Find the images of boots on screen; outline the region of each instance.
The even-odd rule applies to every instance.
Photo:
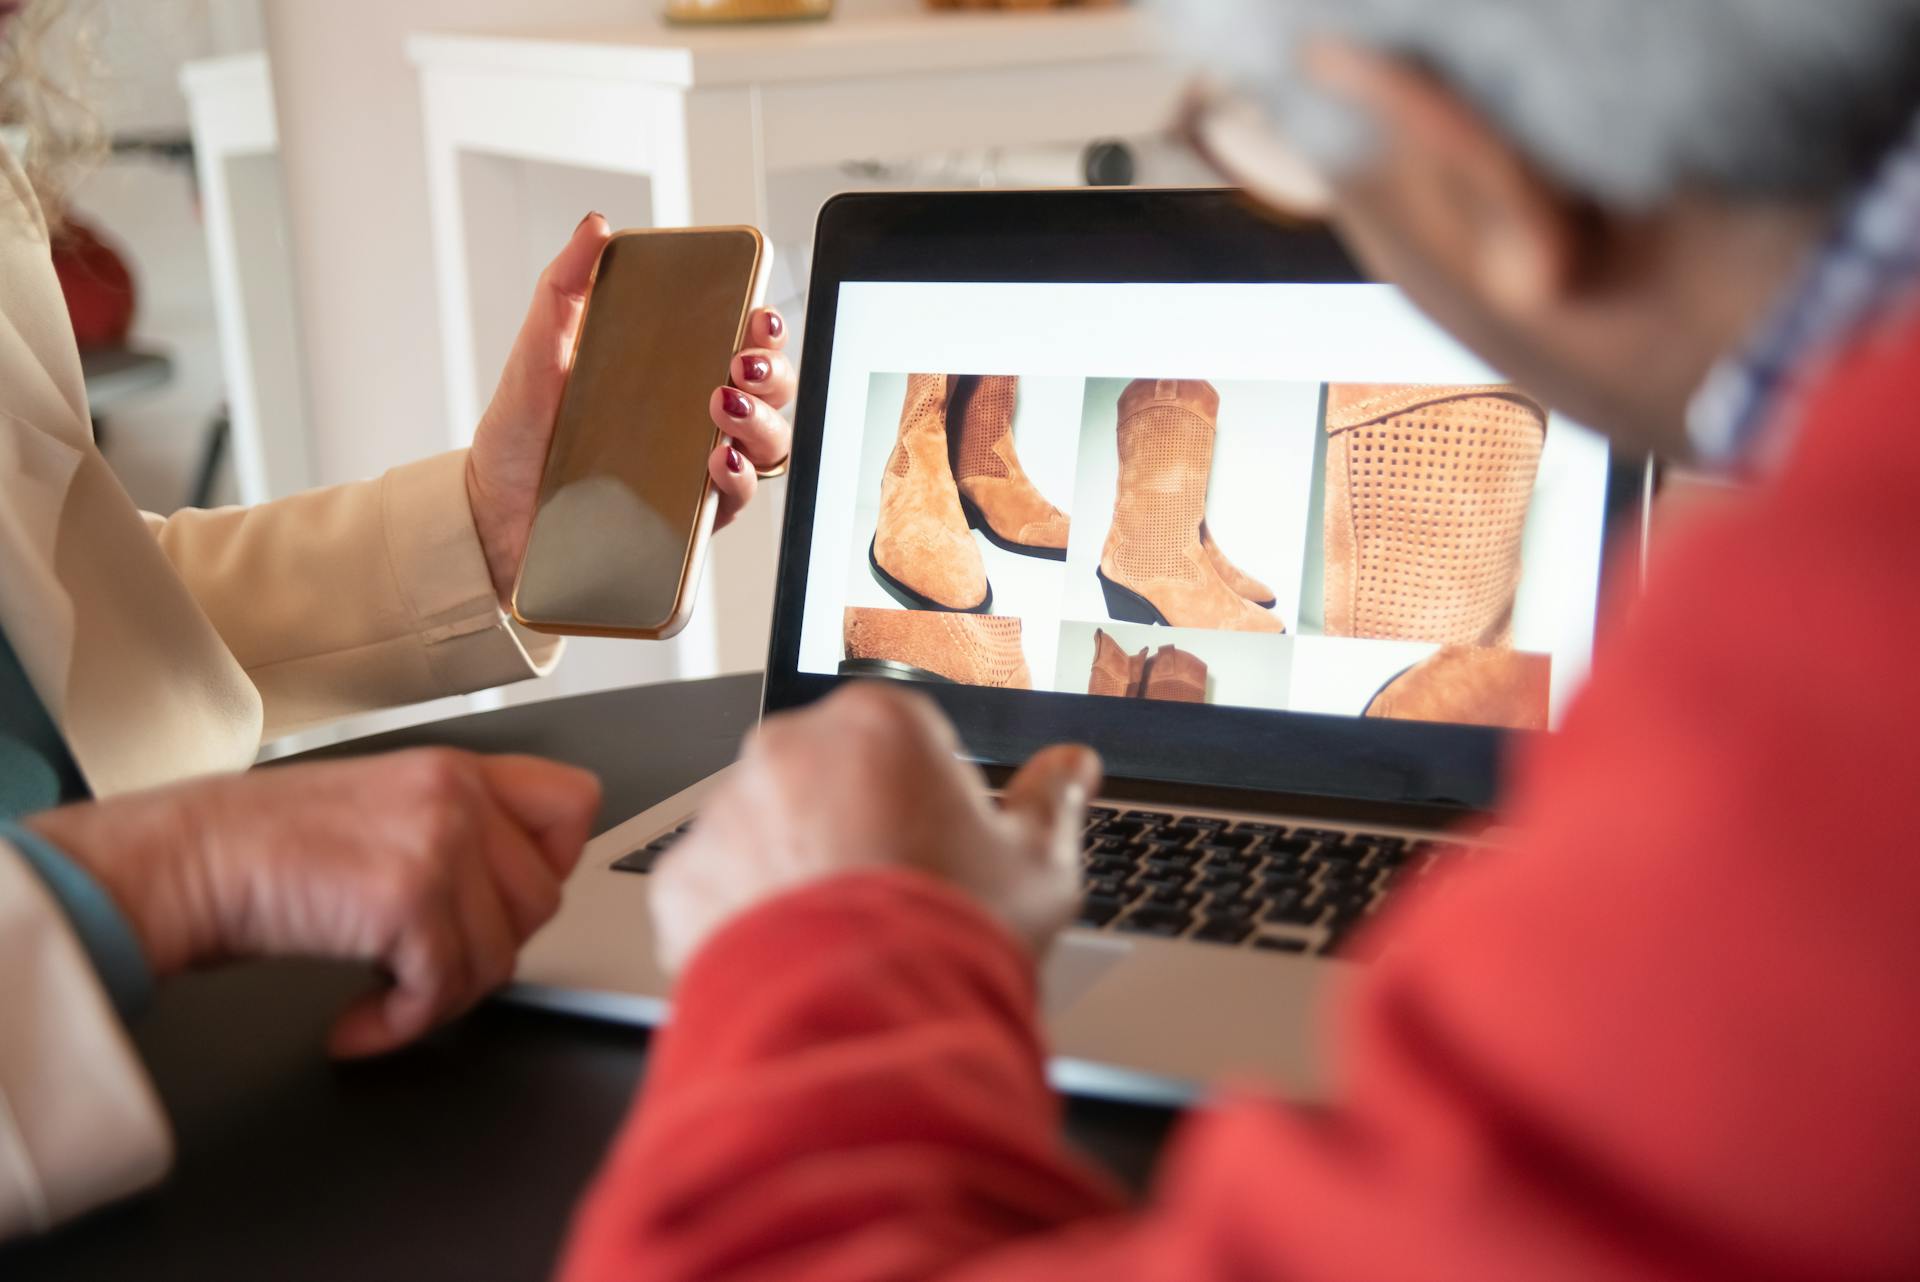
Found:
[[[843,619],[843,674],[1012,689],[1522,728],[1545,728],[1553,673],[1549,639],[1530,623],[1528,565],[1529,524],[1552,423],[1540,404],[1513,386],[1259,382],[1180,377],[1081,378],[1016,373],[885,373],[871,377]]]

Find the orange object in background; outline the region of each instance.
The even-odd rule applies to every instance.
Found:
[[[832,0],[668,0],[665,12],[668,21],[679,23],[719,23],[776,21],[829,17],[832,10]]]
[[[136,313],[137,293],[132,271],[117,250],[86,224],[69,219],[55,236],[52,251],[53,263],[68,309],[78,346],[83,349],[125,346]]]

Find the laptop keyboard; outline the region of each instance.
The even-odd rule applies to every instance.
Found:
[[[1337,955],[1343,944],[1393,889],[1421,876],[1441,860],[1460,857],[1470,849],[1451,842],[1409,839],[1398,835],[1254,822],[1185,813],[1090,807],[1083,845],[1084,895],[1076,923],[1080,928],[1294,954]],[[692,828],[691,819],[611,864],[616,871],[644,874]]]
[[[1086,892],[1076,924],[1083,928],[1289,953],[1338,954],[1342,944],[1393,889],[1467,848],[1448,842],[1413,840],[1397,835],[1232,820],[1201,815],[1095,807],[1090,810],[1082,847]]]

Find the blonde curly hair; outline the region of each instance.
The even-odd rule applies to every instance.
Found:
[[[25,136],[20,160],[45,212],[50,228],[58,229],[74,182],[107,151],[104,130],[87,97],[98,71],[87,0],[30,0],[0,35],[0,124],[13,126]]]

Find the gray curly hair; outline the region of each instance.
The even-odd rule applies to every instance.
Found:
[[[1163,11],[1193,57],[1212,72],[1253,91],[1275,111],[1303,149],[1335,173],[1360,162],[1371,136],[1367,124],[1297,75],[1296,54],[1304,41],[1327,35],[1405,58],[1438,76],[1506,133],[1533,162],[1568,189],[1620,210],[1648,208],[1688,188],[1744,199],[1830,197],[1856,184],[1900,137],[1920,110],[1920,0],[1160,0]]]

